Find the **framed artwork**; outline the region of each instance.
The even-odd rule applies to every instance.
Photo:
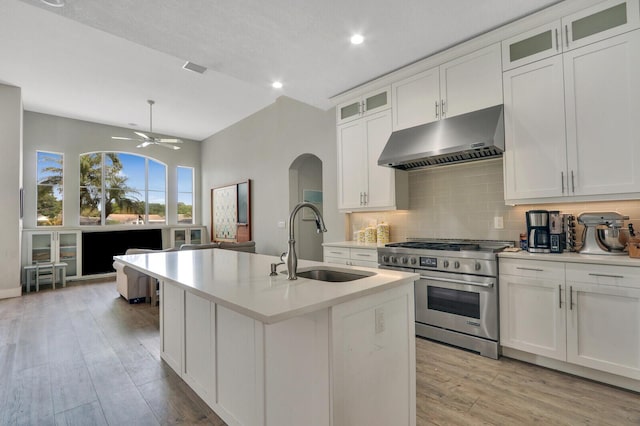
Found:
[[[303,201],[308,202],[313,204],[322,212],[323,195],[322,191],[316,190],[303,190]],[[302,220],[315,220],[314,212],[307,208],[303,208],[302,211]]]
[[[225,241],[242,242],[251,240],[250,211],[250,180],[243,181],[214,188],[211,191],[211,241]]]

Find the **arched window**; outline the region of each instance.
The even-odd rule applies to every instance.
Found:
[[[151,158],[133,154],[113,152],[96,152],[80,154],[80,225],[125,225],[166,224],[166,193],[167,169],[166,165]]]

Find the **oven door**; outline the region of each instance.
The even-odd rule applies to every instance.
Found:
[[[497,314],[498,310],[497,285],[497,278],[482,277],[460,274],[450,274],[431,271],[418,271],[422,277],[415,283],[416,322],[421,323],[498,341],[498,323]]]

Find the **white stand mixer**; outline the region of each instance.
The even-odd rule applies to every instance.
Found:
[[[578,253],[583,254],[618,255],[626,255],[624,249],[629,237],[628,232],[624,227],[624,220],[628,220],[629,216],[624,216],[616,212],[592,212],[588,213],[583,213],[578,216],[578,223],[584,224],[583,239],[583,244]]]

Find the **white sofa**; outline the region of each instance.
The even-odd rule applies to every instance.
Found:
[[[116,271],[116,287],[119,294],[131,303],[136,303],[150,297],[152,304],[155,298],[156,279],[131,268],[116,260],[112,265]],[[135,254],[161,252],[167,252],[181,250],[190,250],[216,248],[246,252],[255,253],[255,242],[251,241],[242,243],[228,242],[197,244],[183,244],[180,249],[172,248],[161,250],[139,249],[128,249],[125,254]]]

